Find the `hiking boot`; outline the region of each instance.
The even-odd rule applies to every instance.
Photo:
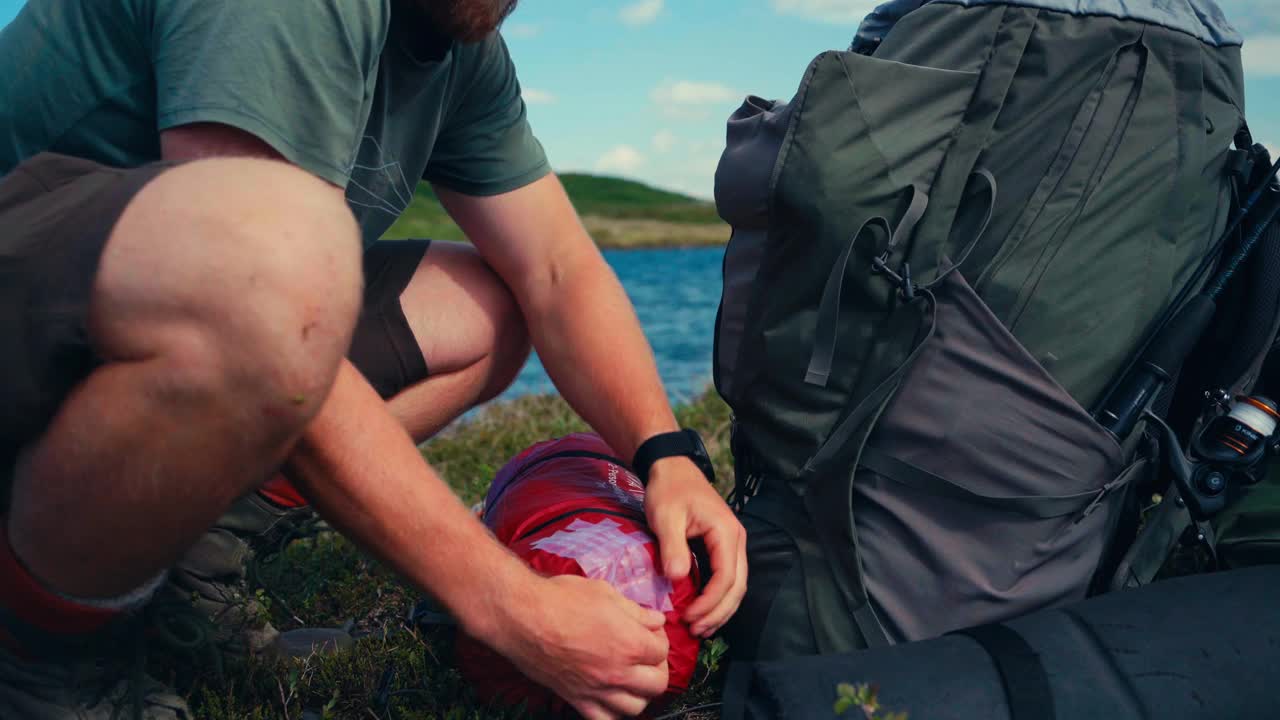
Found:
[[[191,548],[171,571],[163,593],[166,599],[185,598],[219,628],[216,640],[230,654],[271,655],[291,657],[305,656],[317,652],[334,652],[350,646],[353,641],[349,633],[341,629],[306,628],[282,633],[274,627],[254,591],[255,566],[281,554],[292,540],[312,537],[326,528],[309,507],[302,505],[287,507],[254,492],[239,500]]]
[[[130,673],[126,663],[116,663],[103,660],[83,661],[24,660],[0,645],[0,706],[3,710],[3,717],[26,720],[191,720],[192,716],[184,700],[164,685],[137,669]]]

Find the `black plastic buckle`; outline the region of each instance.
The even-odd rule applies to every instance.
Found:
[[[1250,150],[1232,150],[1227,152],[1227,160],[1225,168],[1227,177],[1235,182],[1242,195],[1247,194],[1247,189],[1251,183],[1255,161],[1255,154]]]
[[[886,252],[872,260],[872,273],[886,276],[895,284],[902,298],[907,301],[913,300],[917,295],[917,287],[912,278],[909,263],[904,261],[901,267],[901,273],[893,271],[888,265],[890,254]]]

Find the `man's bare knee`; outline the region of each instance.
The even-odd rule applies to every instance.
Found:
[[[339,189],[284,163],[242,159],[213,159],[184,164],[162,174],[139,193],[121,216],[105,248],[91,302],[89,331],[99,353],[109,360],[126,361],[181,355],[182,383],[251,395],[278,411],[273,416],[295,421],[307,419],[318,409],[346,352],[359,308],[361,281],[359,232]]]
[[[411,283],[401,295],[401,305],[410,327],[426,355],[427,365],[435,373],[448,373],[463,370],[498,355],[505,357],[527,354],[520,351],[528,345],[528,336],[522,312],[512,292],[500,276],[470,247],[452,243],[433,243]]]
[[[477,404],[494,399],[511,385],[531,354],[531,341],[524,315],[512,292],[499,275],[473,253],[458,274],[465,277],[474,316],[469,325],[474,329],[481,329],[470,337],[470,358],[465,364],[478,371]]]
[[[531,341],[524,316],[514,298],[504,285],[499,300],[495,300],[494,313],[497,329],[491,355],[491,369],[486,387],[482,391],[478,402],[486,402],[495,398],[503,392],[512,384],[530,356],[532,349]]]

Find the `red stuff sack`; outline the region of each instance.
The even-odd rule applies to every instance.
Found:
[[[661,575],[656,542],[646,523],[643,505],[645,489],[598,435],[581,433],[533,445],[500,469],[485,500],[483,520],[499,539],[538,572],[547,576],[572,574],[606,581],[640,605],[666,613],[665,631],[670,644],[668,692],[649,707],[657,708],[687,690],[696,665],[700,643],[680,617],[697,596],[701,581],[695,560],[689,577],[673,583]],[[456,648],[458,667],[482,701],[511,706],[522,704],[536,716],[557,716],[572,712],[565,702],[524,676],[513,665],[470,637],[460,632]]]

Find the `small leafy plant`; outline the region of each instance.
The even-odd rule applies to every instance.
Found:
[[[853,707],[861,710],[865,720],[907,720],[906,712],[879,714],[882,710],[877,696],[878,690],[875,686],[866,684],[855,685],[848,683],[840,683],[837,687],[837,698],[834,705],[835,715],[842,716]]]

